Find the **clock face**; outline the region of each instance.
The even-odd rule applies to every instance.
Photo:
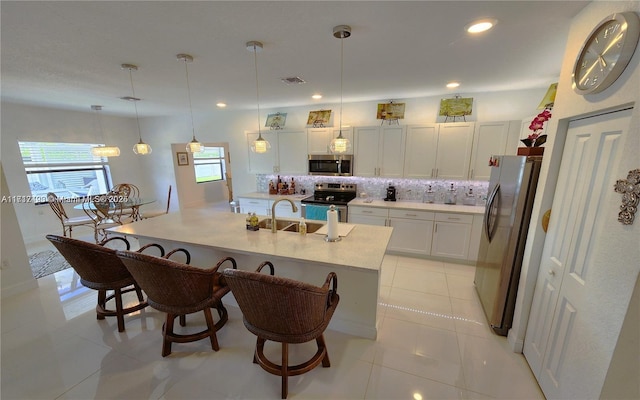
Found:
[[[631,59],[636,47],[640,33],[640,22],[637,15],[631,11],[626,13],[614,14],[602,21],[593,31],[585,43],[579,55],[573,70],[573,86],[575,91],[580,94],[598,93],[612,84],[620,75]]]

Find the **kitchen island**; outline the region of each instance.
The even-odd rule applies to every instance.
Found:
[[[245,215],[216,211],[206,208],[191,208],[109,229],[111,233],[137,237],[141,245],[149,243],[159,243],[167,249],[182,247],[188,249],[192,256],[191,265],[204,268],[212,266],[222,257],[231,256],[238,262],[238,269],[255,270],[262,261],[270,261],[275,265],[275,274],[321,286],[324,282],[328,273],[334,271],[338,276],[338,290],[341,300],[329,326],[331,329],[375,340],[377,333],[378,296],[383,259],[393,228],[356,225],[340,242],[326,242],[323,235],[312,233],[303,236],[293,232],[279,231],[273,234],[268,228],[253,232],[245,229]],[[224,302],[236,304],[232,296],[225,296]]]

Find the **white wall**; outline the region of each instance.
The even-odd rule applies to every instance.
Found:
[[[31,271],[27,254],[14,208],[10,202],[3,202],[0,204],[1,210],[0,249],[1,259],[0,268],[1,296],[5,297],[25,291],[37,287],[37,282],[34,278]],[[4,169],[0,163],[0,168],[1,186],[0,195],[10,197],[11,195],[5,178]]]
[[[535,286],[545,235],[539,222],[543,213],[551,207],[569,120],[617,108],[630,104],[634,105],[629,135],[614,175],[619,179],[626,178],[628,171],[640,167],[638,163],[640,147],[640,67],[640,51],[636,50],[633,59],[620,78],[608,89],[596,95],[580,96],[571,89],[571,71],[583,42],[597,23],[609,14],[624,11],[640,11],[640,1],[598,1],[590,4],[573,20],[564,57],[552,119],[548,123],[548,138],[533,212],[519,289],[513,328],[509,333],[509,339],[515,349],[524,340],[530,304]],[[625,315],[636,328],[640,322],[640,316],[627,314],[635,283],[640,272],[640,224],[638,217],[632,226],[623,226],[617,220],[621,198],[612,188],[615,182],[611,182],[611,192],[607,195],[606,207],[599,211],[607,215],[607,222],[594,240],[598,245],[592,249],[588,262],[607,277],[589,292],[585,302],[590,306],[577,322],[602,328],[608,333],[591,342],[588,351],[571,349],[580,353],[570,354],[567,358],[571,364],[562,370],[570,371],[570,376],[564,376],[569,393],[563,393],[567,397],[582,397],[597,398],[600,394],[604,376],[593,376],[594,365],[603,365],[597,372],[603,374],[611,359]],[[636,383],[630,381],[627,386],[609,390],[608,395],[631,398],[627,393],[634,393],[629,387]],[[640,358],[640,349],[636,343],[635,347],[622,343],[626,351],[633,353],[636,359]],[[574,332],[580,332],[581,328],[575,327]]]
[[[30,194],[16,141],[104,142],[121,147],[121,156],[110,160],[114,183],[129,182],[139,186],[144,196],[159,199],[151,208],[161,207],[166,197],[167,189],[170,184],[176,189],[173,144],[182,146],[191,139],[190,121],[184,116],[145,118],[140,119],[142,139],[153,147],[152,155],[136,156],[131,149],[139,139],[135,119],[109,116],[107,110],[102,111],[103,138],[96,129],[95,114],[87,107],[87,112],[81,112],[28,106],[3,102],[1,110],[2,157],[9,189],[16,195]],[[257,130],[256,112],[252,109],[239,111],[214,109],[205,113],[197,112],[194,116],[196,137],[202,142],[228,142],[233,180],[233,190],[236,194],[256,191],[256,176],[248,173],[248,149],[245,132]],[[460,95],[474,98],[474,111],[467,121],[519,120],[537,113],[536,108],[547,87],[538,89],[489,93],[465,94]],[[41,242],[48,233],[60,233],[61,225],[47,205],[14,204],[15,210],[25,243]],[[406,103],[404,124],[443,122],[437,115],[441,97],[453,97],[449,95],[426,98],[393,100]],[[380,125],[375,118],[378,103],[389,99],[377,101],[343,104],[343,123],[353,126]],[[309,111],[323,108],[334,110],[334,117],[339,107],[335,104],[318,104],[314,106],[263,110],[261,124],[265,122],[267,114],[276,112],[287,113],[286,129],[305,129]],[[180,206],[179,196],[176,192],[172,197],[171,210],[177,210]],[[81,211],[71,209],[69,215],[81,215]]]

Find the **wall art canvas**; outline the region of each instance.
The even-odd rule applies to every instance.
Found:
[[[379,103],[377,109],[377,114],[376,118],[383,120],[400,119],[404,119],[405,103]]]
[[[288,113],[276,113],[272,114],[268,114],[267,121],[266,119],[265,127],[269,127],[273,129],[280,129],[284,128],[286,120],[287,114]]]
[[[441,99],[440,105],[439,116],[446,116],[451,117],[472,115],[473,98],[460,98],[456,97],[458,98]]]
[[[319,110],[315,111],[310,111],[307,123],[308,126],[319,127],[323,127],[328,125],[330,121],[331,114],[331,110]]]

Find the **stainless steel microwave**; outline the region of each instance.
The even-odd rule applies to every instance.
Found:
[[[353,155],[308,155],[308,171],[309,175],[341,176],[353,176]]]

